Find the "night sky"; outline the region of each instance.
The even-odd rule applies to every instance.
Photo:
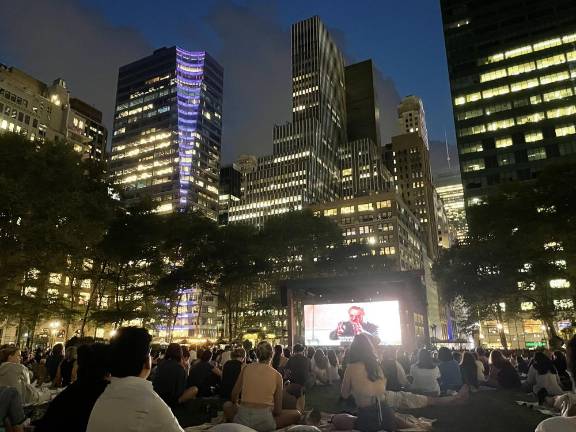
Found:
[[[156,47],[177,45],[190,50],[207,50],[223,65],[225,73],[223,135],[222,150],[224,163],[232,162],[240,153],[266,154],[272,151],[272,125],[289,121],[291,112],[290,59],[290,24],[313,15],[319,15],[343,51],[348,63],[372,58],[378,70],[377,88],[380,98],[383,140],[396,133],[395,107],[400,97],[411,94],[420,95],[424,100],[430,139],[444,141],[445,129],[450,143],[455,141],[439,4],[439,0],[421,0],[410,2],[397,2],[389,0],[288,0],[276,1],[254,0],[75,0],[0,0],[2,23],[0,27],[0,63],[15,66],[48,83],[59,76],[66,80],[71,93],[103,111],[107,125],[111,126],[118,67],[151,53]],[[437,168],[445,152],[443,143],[432,143],[433,159]]]

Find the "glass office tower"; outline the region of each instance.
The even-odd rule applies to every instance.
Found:
[[[118,82],[114,128],[110,161],[111,174],[114,182],[120,186],[128,203],[147,195],[155,202],[157,212],[164,213],[187,208],[201,211],[213,220],[217,220],[221,132],[223,73],[222,67],[205,52],[190,52],[177,47],[158,49],[151,55],[120,68]]]
[[[576,156],[576,98],[575,94],[576,64],[576,3],[571,0],[442,0],[441,2],[453,106],[466,206],[477,204],[499,184],[510,181],[527,180],[535,177],[547,164]]]

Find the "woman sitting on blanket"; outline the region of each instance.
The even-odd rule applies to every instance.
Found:
[[[576,376],[576,336],[573,336],[567,344],[566,351],[567,367],[567,371],[571,378],[573,383],[573,389],[571,393],[551,398],[547,398],[547,402],[552,405],[561,412],[561,416],[547,419],[538,424],[536,428],[536,432],[572,431],[576,429],[576,397],[574,383],[574,379]]]
[[[301,417],[301,413],[296,410],[282,410],[283,394],[283,382],[282,377],[271,365],[273,350],[269,342],[263,341],[256,346],[256,355],[259,362],[251,363],[243,368],[232,391],[231,398],[232,402],[226,402],[223,407],[226,420],[241,424],[260,432],[268,432],[297,423]],[[241,405],[237,404],[241,394]]]
[[[376,354],[371,339],[365,334],[360,334],[355,336],[350,349],[349,365],[344,374],[341,390],[341,394],[344,399],[353,396],[358,409],[358,417],[341,414],[334,416],[333,421],[334,428],[340,430],[355,429],[365,432],[381,430],[394,431],[400,428],[414,427],[415,425],[407,422],[400,416],[394,413],[391,408],[420,408],[432,405],[448,405],[464,401],[468,396],[468,386],[463,386],[457,396],[440,398],[431,397],[404,392],[396,392],[386,391],[386,380],[377,360]]]

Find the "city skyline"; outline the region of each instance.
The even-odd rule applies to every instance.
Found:
[[[222,160],[228,164],[244,153],[260,155],[266,154],[272,142],[271,125],[284,123],[290,116],[289,108],[283,102],[290,93],[289,77],[290,23],[318,14],[343,48],[346,65],[370,58],[374,60],[381,111],[383,141],[396,133],[396,107],[401,97],[414,94],[422,97],[428,112],[431,141],[444,141],[445,128],[449,142],[454,142],[452,117],[444,52],[439,4],[430,4],[414,12],[403,6],[386,6],[370,1],[357,10],[341,7],[334,8],[332,3],[318,2],[313,6],[302,3],[243,1],[224,1],[211,5],[195,5],[193,14],[183,9],[174,26],[149,25],[149,17],[143,15],[127,1],[119,5],[106,1],[86,2],[53,0],[31,8],[35,12],[28,18],[36,23],[38,37],[22,39],[17,28],[9,25],[0,31],[0,62],[16,66],[46,81],[62,75],[78,95],[104,112],[105,122],[111,131],[116,71],[118,67],[163,46],[179,45],[187,50],[209,50],[226,71],[224,113],[229,112],[223,129]],[[55,35],[44,24],[52,9],[58,9],[72,21],[69,29],[91,46],[89,50],[78,49],[76,44],[65,43],[65,34]],[[410,20],[408,26],[430,27],[427,37],[399,33],[399,17]],[[8,9],[9,22],[18,22],[21,11]],[[38,46],[47,40],[59,49],[44,49],[40,56]],[[433,154],[444,155],[444,146],[438,142],[431,147]],[[367,24],[360,30],[353,23],[360,18]],[[370,25],[380,17],[384,25]],[[258,79],[245,80],[248,73]],[[349,20],[348,13],[353,13],[356,20]],[[83,80],[87,76],[93,77],[94,81]],[[106,62],[96,60],[106,57]],[[249,95],[251,103],[246,104]]]

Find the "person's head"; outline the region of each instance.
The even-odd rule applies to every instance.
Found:
[[[479,357],[486,357],[486,352],[482,347],[478,347],[477,349],[476,347],[476,353],[478,356]]]
[[[270,343],[266,341],[262,341],[257,344],[256,349],[256,356],[259,363],[270,363],[273,355],[273,351],[272,347]]]
[[[291,354],[290,349],[288,348],[284,348],[283,353],[284,357],[289,358],[290,358]]]
[[[19,348],[15,346],[8,346],[0,351],[0,364],[5,362],[10,363],[14,363],[18,364],[21,363],[21,352]]]
[[[65,359],[70,362],[76,361],[77,357],[77,347],[75,346],[70,346],[65,349]]]
[[[167,348],[164,357],[165,360],[173,360],[179,363],[183,362],[182,361],[183,356],[182,347],[177,343],[170,343]]]
[[[311,346],[307,348],[307,356],[310,360],[311,359],[314,357],[315,351],[314,347]]]
[[[120,378],[132,376],[144,378],[148,377],[151,367],[150,346],[152,338],[146,329],[132,326],[130,327],[122,327],[118,329],[110,344],[110,358],[111,356],[110,371],[112,376]]]
[[[64,345],[61,343],[57,343],[52,347],[51,354],[54,356],[62,356],[64,351]]]
[[[187,346],[183,345],[181,345],[182,354],[182,358],[184,362],[189,363],[190,361],[191,355],[189,350]]]
[[[109,374],[109,360],[110,347],[107,345],[99,343],[80,345],[77,350],[77,363],[78,367],[77,374],[78,381],[84,382],[88,381],[97,382],[104,380]]]
[[[317,349],[315,352],[314,357],[314,361],[317,367],[321,369],[326,369],[328,365],[328,361],[324,353],[321,349]]]
[[[447,362],[453,360],[452,353],[447,347],[441,347],[438,351],[438,360],[441,362]]]
[[[338,360],[335,352],[333,349],[329,349],[326,354],[329,362],[332,367],[337,367],[338,365]]]
[[[499,369],[503,366],[506,361],[506,360],[501,351],[497,350],[493,350],[490,354],[489,361],[489,363]]]
[[[353,306],[348,309],[349,318],[350,322],[357,324],[362,324],[364,319],[365,312],[364,312],[363,308],[362,308],[358,306]]]
[[[272,361],[272,366],[277,369],[279,367],[281,358],[282,356],[283,350],[281,345],[275,345],[274,347],[274,351]]]
[[[566,371],[567,367],[567,363],[565,354],[561,351],[555,351],[554,353],[554,357],[553,361],[556,368],[559,373],[563,373]]]
[[[534,367],[541,376],[547,373],[556,373],[556,369],[552,361],[545,352],[540,351],[535,353],[533,364]]]
[[[281,356],[283,353],[283,347],[280,345],[275,345],[274,348],[274,355],[276,355]]]
[[[434,365],[430,351],[426,349],[421,349],[418,353],[418,358],[417,367],[421,369],[434,369],[435,365]]]
[[[304,346],[301,344],[295,344],[292,351],[293,351],[293,354],[303,354],[304,352]]]
[[[462,356],[461,352],[455,351],[452,354],[452,358],[458,363],[460,363]]]
[[[203,362],[210,362],[212,358],[212,352],[209,350],[203,350],[200,356],[200,360]]]
[[[377,356],[371,340],[366,334],[360,334],[355,336],[349,350],[349,354],[348,363],[363,363],[366,369],[369,380],[373,382],[384,377],[378,362]]]
[[[476,387],[478,386],[478,374],[477,369],[476,360],[473,353],[468,352],[464,352],[461,359],[460,365],[462,373],[465,383],[470,384]]]
[[[237,348],[233,350],[231,354],[231,359],[233,360],[237,360],[243,362],[245,361],[246,353],[247,352],[243,349],[245,348]]]

